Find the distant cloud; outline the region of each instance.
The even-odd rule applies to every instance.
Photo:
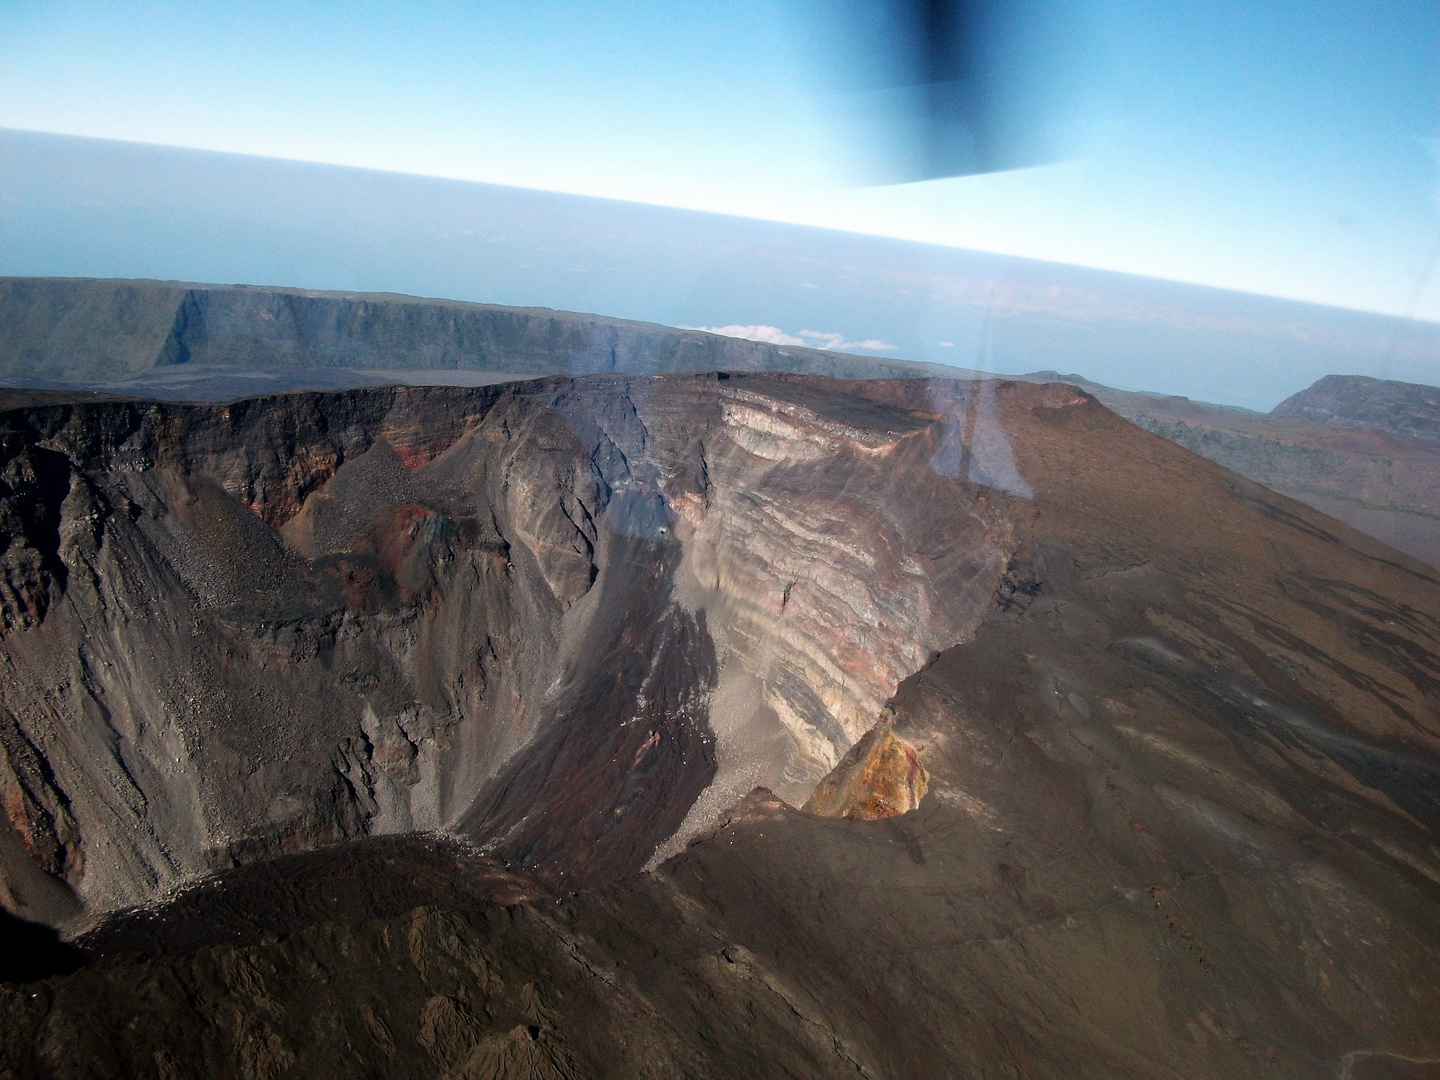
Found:
[[[798,287],[809,289],[817,289],[820,287],[813,283],[809,282],[801,282]]]
[[[836,351],[848,351],[856,349],[875,351],[895,350],[896,346],[878,339],[868,339],[860,341],[846,341],[842,334],[809,330],[801,330],[800,335],[813,347]]]
[[[722,327],[696,327],[696,329],[711,333],[780,345],[797,346],[806,346],[806,341],[788,334],[776,327],[760,325],[743,326],[739,325],[731,325]]]
[[[774,326],[760,325],[743,326],[731,325],[722,327],[698,327],[692,328],[707,332],[779,345],[808,347],[836,351],[894,351],[896,346],[878,339],[869,339],[857,341],[846,340],[841,333],[801,330],[798,338]]]
[[[949,341],[940,341],[938,346],[945,348],[954,348],[954,343]]]

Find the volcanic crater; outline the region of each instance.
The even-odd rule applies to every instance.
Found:
[[[30,391],[0,409],[0,800],[0,903],[33,947],[0,986],[0,1076],[1198,1076],[1433,1075],[1440,1048],[1440,582],[1432,568],[1123,421],[1073,385],[937,379],[850,381],[777,373],[553,378],[477,388],[382,387],[191,406]]]

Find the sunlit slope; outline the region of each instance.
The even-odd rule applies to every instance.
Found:
[[[1435,566],[1440,566],[1440,415],[1434,401],[1440,393],[1435,387],[1345,376],[1328,376],[1265,415],[1157,395],[1128,393],[1086,384],[1105,403],[1126,418],[1224,466],[1335,517]]]

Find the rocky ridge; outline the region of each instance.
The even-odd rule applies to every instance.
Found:
[[[1400,438],[1429,444],[1440,443],[1440,387],[1357,376],[1328,375],[1302,391],[1284,400],[1271,412],[1271,416],[1295,416],[1344,427],[1373,429]]]
[[[516,379],[550,374],[694,372],[720,370],[800,371],[836,377],[913,377],[946,372],[938,366],[770,344],[595,315],[392,295],[131,280],[0,277],[0,379],[32,385],[86,384],[113,387],[132,395],[210,399],[265,392],[245,376],[259,373],[279,382],[273,390],[336,389],[376,382],[402,382],[434,372]]]

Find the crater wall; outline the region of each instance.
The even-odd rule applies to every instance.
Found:
[[[141,902],[211,869],[376,833],[451,829],[546,889],[614,879],[681,842],[757,781],[799,800],[875,722],[901,680],[974,630],[1008,564],[1018,497],[936,467],[968,389],[917,383],[835,385],[780,376],[558,379],[484,390],[391,388],[192,406],[129,403],[53,404],[0,413],[4,452],[0,730],[0,791],[10,827],[0,849],[6,908],[51,923]]]

